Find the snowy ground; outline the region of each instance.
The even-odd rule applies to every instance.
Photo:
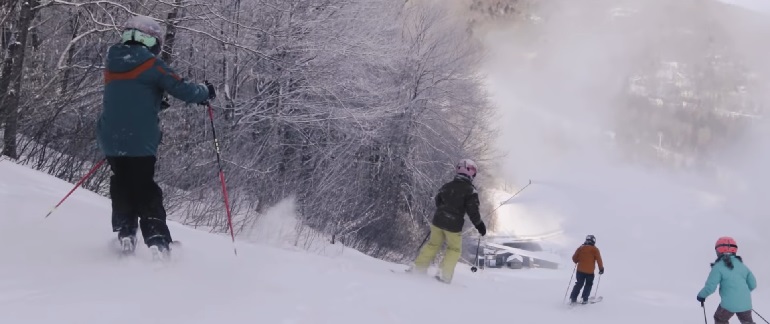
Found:
[[[109,200],[87,191],[80,189],[47,220],[42,216],[71,188],[70,184],[7,161],[0,163],[0,280],[0,323],[426,323],[466,323],[477,320],[534,323],[681,323],[698,321],[702,314],[694,297],[706,275],[713,255],[709,247],[717,233],[706,230],[690,236],[686,231],[696,229],[688,217],[674,219],[668,215],[653,213],[639,220],[635,212],[626,214],[614,209],[632,202],[633,198],[592,208],[591,213],[614,213],[601,223],[592,223],[606,259],[607,273],[602,280],[598,293],[606,298],[601,303],[570,310],[561,303],[572,269],[556,270],[487,270],[474,274],[464,265],[459,265],[454,285],[447,286],[428,278],[417,278],[390,272],[404,267],[367,257],[349,249],[333,257],[238,242],[238,257],[233,255],[229,237],[211,234],[172,224],[173,236],[185,246],[176,250],[174,262],[164,265],[151,262],[146,248],[142,246],[135,259],[122,260],[111,253],[110,244],[113,238],[109,223]],[[759,311],[770,303],[762,285],[763,272],[758,272],[760,287],[754,301]],[[558,197],[548,193],[556,184],[533,186],[530,197]],[[750,266],[758,262],[761,250],[755,248],[753,253],[742,253]],[[707,304],[711,313],[718,299],[712,297]],[[661,229],[654,233],[643,233],[652,226]],[[603,198],[598,187],[589,192]],[[579,244],[579,239],[565,248],[572,249]],[[521,204],[537,205],[534,199]],[[576,210],[586,207],[571,205]]]
[[[602,119],[611,107],[598,89],[613,89],[614,71],[624,71],[611,61],[612,47],[599,38],[574,38],[590,20],[573,23],[557,21],[543,59],[531,67],[520,67],[521,60],[511,60],[523,47],[514,41],[527,39],[504,34],[492,38],[497,59],[490,61],[490,89],[501,108],[501,143],[510,156],[502,177],[519,181],[531,178],[534,184],[501,210],[500,217],[508,217],[506,225],[519,234],[564,233],[549,243],[569,256],[587,234],[596,234],[608,270],[597,287],[604,302],[570,310],[562,303],[573,266],[558,270],[486,270],[471,274],[467,265],[458,265],[454,285],[447,286],[430,279],[391,273],[405,266],[383,262],[337,246],[313,250],[335,253],[311,253],[274,246],[283,241],[277,227],[264,226],[247,231],[238,241],[239,256],[233,256],[230,238],[172,224],[173,237],[184,245],[174,251],[175,261],[164,265],[151,262],[146,247],[140,246],[137,258],[121,260],[112,253],[109,200],[81,189],[46,220],[43,216],[73,185],[7,161],[0,161],[0,324],[203,323],[337,323],[587,323],[596,324],[701,323],[703,314],[695,298],[714,258],[713,244],[718,236],[730,235],[738,239],[739,253],[757,276],[759,286],[753,295],[755,309],[770,319],[770,295],[764,280],[770,271],[766,248],[770,243],[766,184],[770,182],[768,133],[758,134],[746,147],[727,152],[734,174],[722,183],[625,166],[602,148],[610,142]],[[709,319],[719,300],[715,294],[706,303]],[[290,206],[277,206],[272,216],[290,212]],[[746,48],[745,53],[763,53]]]

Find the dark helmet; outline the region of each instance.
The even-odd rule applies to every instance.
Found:
[[[596,239],[594,235],[587,235],[584,244],[588,244],[593,245],[596,243]]]

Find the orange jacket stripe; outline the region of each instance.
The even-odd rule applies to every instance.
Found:
[[[105,84],[117,80],[132,80],[138,78],[140,74],[146,71],[152,67],[155,63],[156,59],[152,58],[132,70],[125,72],[111,72],[107,70],[104,71]]]
[[[174,78],[175,80],[180,81],[181,81],[181,78],[175,74],[173,73],[169,73],[164,69],[160,66],[159,66],[157,67],[156,67],[158,71],[165,75],[167,74]]]

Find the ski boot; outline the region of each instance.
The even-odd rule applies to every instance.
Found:
[[[152,254],[153,260],[158,261],[165,261],[170,259],[170,247],[168,242],[164,238],[160,237],[150,238],[148,241],[148,245],[150,250]]]
[[[119,238],[120,244],[120,250],[123,255],[130,255],[134,253],[137,241],[135,236],[127,236],[125,237]]]
[[[404,270],[405,273],[413,275],[426,275],[427,273],[427,268],[425,269],[417,268],[413,265],[411,265],[408,269]]]
[[[440,274],[437,274],[433,277],[437,280],[442,283],[447,284],[451,284],[451,280],[444,279]]]

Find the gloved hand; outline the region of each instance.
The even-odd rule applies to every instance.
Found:
[[[204,81],[204,84],[207,86],[209,94],[209,100],[212,100],[216,98],[216,93],[215,88],[212,84],[207,81]]]
[[[204,84],[207,88],[209,95],[207,99],[197,104],[202,105],[209,105],[211,100],[216,98],[216,92],[214,86],[206,80],[205,79]]]
[[[160,111],[162,111],[170,107],[170,103],[168,101],[168,96],[163,96],[163,98],[161,104]]]
[[[702,297],[698,296],[697,295],[697,299],[701,304],[701,306],[705,306],[704,305],[706,299]]]
[[[479,223],[475,225],[475,226],[477,230],[481,236],[485,236],[486,232],[486,227],[484,223],[483,222],[479,222]]]
[[[599,270],[599,274],[602,275],[604,272],[604,268],[600,268]]]

